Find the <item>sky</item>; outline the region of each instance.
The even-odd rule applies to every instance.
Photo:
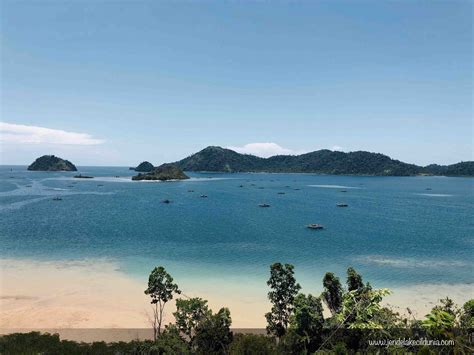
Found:
[[[1,29],[0,132],[1,164],[28,164],[42,154],[55,154],[80,165],[133,166],[144,160],[157,164],[181,159],[210,145],[216,145],[255,155],[297,154],[320,149],[381,152],[399,160],[424,165],[431,163],[447,164],[473,159],[472,72],[472,1],[373,0],[267,1],[115,1],[111,0],[39,1],[2,0],[0,10]]]

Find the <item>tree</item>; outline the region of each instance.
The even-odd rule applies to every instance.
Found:
[[[212,314],[207,305],[207,301],[200,298],[192,298],[188,299],[176,299],[176,310],[173,314],[176,320],[176,325],[178,330],[188,338],[190,343],[192,343],[197,325],[204,319]]]
[[[173,283],[173,279],[170,274],[167,273],[164,267],[160,266],[159,267],[155,267],[149,276],[148,287],[144,292],[151,297],[151,303],[153,306],[153,317],[152,322],[154,333],[154,339],[156,340],[157,336],[161,334],[161,329],[163,317],[163,313],[166,303],[172,299],[174,293],[179,294],[181,293],[177,284]]]
[[[296,281],[294,276],[293,265],[287,264],[276,263],[270,266],[271,277],[267,282],[267,284],[272,290],[268,293],[268,297],[272,304],[271,312],[267,313],[265,316],[267,320],[267,332],[281,338],[285,333],[288,326],[290,316],[292,312],[294,299],[301,287]]]
[[[233,338],[233,333],[229,330],[232,322],[229,309],[227,308],[222,308],[215,314],[209,314],[199,322],[196,328],[196,332],[194,337],[193,342],[196,347],[198,354],[203,354],[207,355],[214,354],[228,354],[228,350]]]
[[[290,327],[302,340],[304,344],[304,347],[307,353],[314,353],[321,342],[321,335],[324,321],[322,304],[321,299],[310,294],[306,296],[303,294],[298,294],[294,301],[294,309],[290,321]]]
[[[151,355],[155,353],[160,355],[171,354],[179,354],[181,355],[190,354],[188,346],[184,340],[180,337],[179,330],[174,325],[170,325],[165,327],[165,329],[162,333],[156,340],[150,351]]]
[[[232,355],[251,355],[255,354],[264,355],[274,355],[276,352],[276,348],[275,343],[273,338],[266,336],[254,334],[236,334],[230,346],[229,353]]]
[[[347,271],[347,281],[348,291],[358,290],[364,287],[363,281],[362,280],[362,276],[356,272],[354,268],[350,267],[349,267]]]
[[[474,299],[471,299],[464,304],[462,308],[462,311],[460,323],[461,327],[467,329],[473,329],[474,327]]]
[[[323,285],[325,290],[323,291],[322,296],[326,304],[331,312],[333,316],[339,312],[342,305],[343,292],[341,284],[338,277],[336,277],[333,273],[329,272],[324,275],[323,281]]]
[[[338,321],[347,324],[349,329],[383,329],[384,325],[380,321],[383,317],[385,310],[381,305],[384,296],[389,295],[391,292],[387,289],[381,289],[375,290],[362,288],[361,290],[353,290],[344,294],[342,306],[341,310],[337,316]]]

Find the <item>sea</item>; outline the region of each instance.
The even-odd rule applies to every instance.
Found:
[[[398,287],[428,284],[472,284],[474,272],[474,178],[429,176],[409,177],[337,176],[309,174],[229,173],[189,172],[190,180],[165,182],[132,181],[130,176],[137,174],[126,167],[79,167],[79,172],[28,172],[25,166],[0,166],[0,257],[6,259],[22,259],[43,261],[110,260],[117,264],[120,271],[144,281],[154,266],[163,265],[179,283],[187,283],[188,287],[208,285],[225,296],[226,290],[239,290],[244,293],[266,293],[270,264],[277,262],[294,264],[296,278],[306,290],[321,291],[321,280],[326,272],[332,271],[343,280],[348,267],[352,266],[375,287]],[[306,227],[312,223],[322,224],[325,229],[315,230]],[[93,176],[93,180],[72,177],[78,173]],[[337,207],[341,202],[348,207]],[[264,209],[260,204],[271,205]]]

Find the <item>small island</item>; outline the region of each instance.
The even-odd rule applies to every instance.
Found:
[[[32,164],[28,166],[27,170],[34,171],[77,171],[76,166],[69,161],[52,155],[44,155],[44,156],[37,158]]]
[[[172,164],[164,164],[154,169],[151,172],[143,174],[141,173],[137,175],[132,177],[132,180],[138,181],[143,180],[158,180],[162,181],[175,180],[179,180],[190,179],[181,169],[176,166]]]
[[[155,167],[151,163],[147,161],[143,161],[143,162],[138,165],[138,166],[134,168],[130,168],[130,170],[134,170],[138,172],[152,172]]]

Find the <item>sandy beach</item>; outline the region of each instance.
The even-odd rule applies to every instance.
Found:
[[[1,274],[0,281],[0,332],[5,333],[35,329],[61,329],[67,338],[78,340],[121,340],[148,337],[149,320],[150,308],[148,298],[144,294],[145,284],[121,272],[117,264],[107,260],[89,260],[65,262],[56,262],[9,259],[0,259]],[[452,284],[412,286],[393,290],[393,294],[386,298],[386,302],[402,314],[408,306],[416,317],[421,319],[441,297],[449,296],[460,305],[474,294],[474,285]],[[216,311],[223,306],[230,307],[234,328],[265,328],[264,312],[270,307],[266,300],[266,291],[262,289],[262,297],[251,302],[237,298],[219,299],[212,295],[193,294],[192,290],[183,290],[187,296],[199,296],[209,300],[210,307]],[[167,305],[165,322],[173,322],[174,300]],[[118,329],[114,332],[87,332],[84,328]]]

